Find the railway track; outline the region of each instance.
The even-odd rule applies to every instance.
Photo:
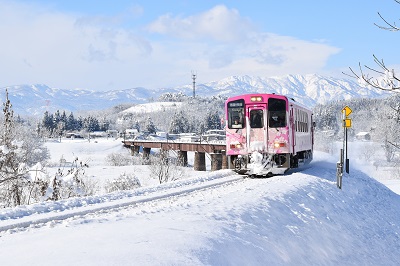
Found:
[[[117,212],[127,208],[136,207],[146,203],[168,200],[169,198],[186,196],[195,193],[212,188],[215,188],[237,182],[245,182],[243,176],[234,174],[230,171],[224,171],[224,173],[219,175],[215,174],[207,178],[193,181],[187,180],[166,184],[163,186],[139,190],[133,193],[124,194],[125,196],[116,197],[111,200],[109,199],[99,200],[95,203],[84,206],[72,206],[63,210],[28,212],[21,217],[16,214],[12,215],[0,214],[0,235],[8,233],[12,233],[22,231],[31,228],[38,228],[61,223],[66,220],[77,220],[92,215],[106,213]]]

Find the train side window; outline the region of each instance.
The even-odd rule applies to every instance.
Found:
[[[281,99],[269,98],[268,101],[268,115],[269,127],[272,128],[285,127],[286,125],[286,101]]]
[[[253,128],[263,128],[264,125],[263,120],[263,110],[261,109],[257,109],[259,110],[251,110],[250,113],[250,127]]]

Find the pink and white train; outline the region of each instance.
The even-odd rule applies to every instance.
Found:
[[[314,140],[314,131],[312,111],[291,99],[281,95],[271,94],[247,94],[228,98],[225,104],[226,138],[226,154],[228,158],[228,167],[239,173],[255,176],[267,176],[285,173],[289,169],[298,167],[302,164],[312,161]]]

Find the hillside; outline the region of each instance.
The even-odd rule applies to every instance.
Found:
[[[319,103],[323,104],[333,100],[346,100],[354,98],[375,98],[387,95],[383,91],[361,87],[356,81],[322,76],[312,74],[310,75],[288,75],[280,77],[270,77],[266,78],[245,76],[234,76],[210,83],[196,85],[196,95],[204,97],[219,96],[225,97],[247,93],[274,93],[287,95],[308,106],[313,106]],[[9,90],[9,96],[16,114],[25,115],[42,115],[45,111],[54,112],[58,110],[74,111],[101,110],[125,103],[141,104],[156,99],[161,95],[167,93],[182,93],[189,96],[193,95],[192,85],[173,88],[161,88],[157,90],[150,90],[143,88],[136,88],[107,91],[95,91],[80,89],[70,89],[66,90],[51,88],[43,84],[27,85],[11,86],[1,89],[1,100],[4,101],[5,89]]]

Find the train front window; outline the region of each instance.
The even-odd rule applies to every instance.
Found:
[[[227,108],[228,106],[228,128],[233,129],[239,129],[244,128],[245,123],[244,122],[244,109],[245,103],[244,105],[244,100],[236,100],[238,101],[233,101],[228,103]]]
[[[250,127],[253,128],[263,128],[264,125],[263,120],[263,111],[262,109],[259,109],[255,110],[251,110],[250,113]]]
[[[286,125],[286,101],[281,99],[269,98],[268,101],[268,111],[269,127],[272,128],[285,127]]]

